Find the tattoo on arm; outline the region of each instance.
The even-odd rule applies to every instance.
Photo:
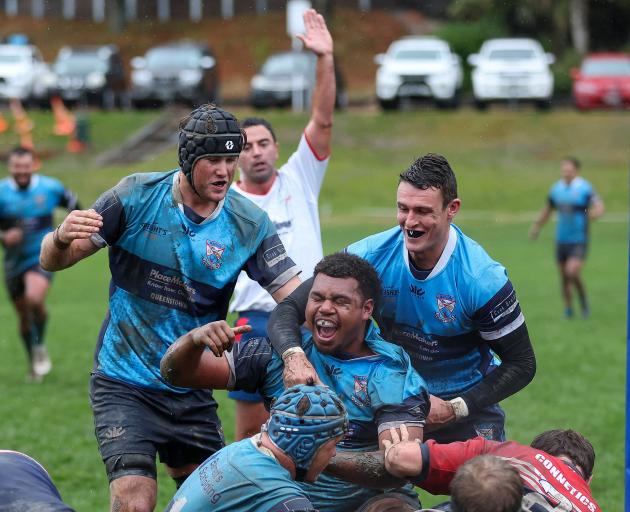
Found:
[[[338,452],[331,460],[325,470],[326,473],[349,482],[368,487],[383,489],[401,487],[408,482],[404,479],[396,478],[387,472],[384,466],[384,455],[380,450],[375,452]]]

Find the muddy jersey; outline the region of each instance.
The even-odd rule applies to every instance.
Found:
[[[30,184],[24,189],[19,188],[11,176],[0,181],[0,230],[4,230],[14,227],[19,227],[23,233],[23,239],[21,243],[12,247],[5,247],[4,268],[6,277],[15,277],[32,267],[39,264],[40,249],[43,238],[52,230],[54,210],[58,207],[66,207],[69,211],[77,208],[77,201],[76,196],[65,188],[61,182],[56,179],[46,176],[35,174],[31,177]]]
[[[588,239],[588,208],[594,202],[600,200],[591,184],[583,178],[578,176],[568,184],[564,180],[560,180],[551,187],[548,198],[549,205],[558,211],[556,234],[556,242],[561,243],[586,243]]]
[[[178,184],[179,172],[135,174],[123,179],[117,186],[103,194],[95,203],[94,209],[102,215],[104,224],[99,234],[91,238],[99,246],[109,246],[109,263],[111,275],[109,310],[101,330],[95,356],[95,372],[140,387],[183,392],[187,390],[170,385],[160,377],[160,361],[167,349],[176,339],[192,329],[212,321],[225,319],[229,300],[240,271],[244,270],[272,294],[299,272],[287,254],[267,215],[252,203],[231,190],[210,216],[197,224],[184,211]]]
[[[486,341],[497,341],[523,324],[524,320],[515,292],[504,267],[490,258],[480,245],[463,234],[456,226],[452,225],[447,243],[437,264],[425,278],[419,278],[412,270],[401,229],[397,227],[368,237],[349,246],[347,251],[362,257],[374,266],[381,280],[383,292],[380,308],[377,313],[381,334],[386,340],[399,345],[409,354],[413,365],[427,383],[430,393],[445,399],[456,397],[477,383],[499,363]]]

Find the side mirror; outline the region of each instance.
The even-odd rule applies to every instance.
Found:
[[[550,65],[554,64],[555,62],[555,57],[553,54],[549,53],[547,53],[546,56],[547,64]]]
[[[146,67],[146,59],[143,57],[133,57],[130,62],[133,69],[142,69]]]
[[[201,58],[200,63],[201,68],[205,69],[209,69],[213,68],[216,64],[216,59],[210,56],[205,56]]]
[[[472,54],[468,56],[467,60],[468,64],[469,64],[474,67],[478,66],[480,62],[480,58],[479,54]]]
[[[374,63],[380,66],[382,66],[385,60],[385,54],[381,53],[379,54],[377,54],[374,58]]]

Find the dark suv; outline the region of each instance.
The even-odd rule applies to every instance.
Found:
[[[131,77],[131,101],[134,106],[156,106],[166,103],[181,101],[194,106],[210,102],[218,102],[219,90],[217,65],[216,60],[209,47],[201,43],[183,42],[154,47],[148,50],[144,57],[135,57],[131,62],[133,69]]]
[[[92,104],[96,104],[107,109],[117,106],[123,106],[127,103],[126,78],[124,67],[118,48],[112,44],[103,46],[88,46],[66,47],[61,48],[52,68],[57,76],[57,92],[64,101]]]

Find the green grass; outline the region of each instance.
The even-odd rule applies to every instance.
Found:
[[[509,437],[527,443],[543,429],[559,427],[579,429],[592,441],[598,454],[592,491],[604,510],[622,510],[623,438],[625,371],[625,332],[628,254],[626,217],[628,200],[627,121],[626,113],[580,114],[572,112],[492,111],[483,115],[464,110],[451,113],[421,111],[387,115],[368,113],[345,113],[336,117],[333,157],[320,201],[326,253],[393,224],[397,176],[416,156],[429,151],[445,153],[457,173],[463,206],[457,223],[508,268],[520,298],[538,358],[538,374],[530,386],[505,402]],[[106,309],[108,274],[105,251],[56,276],[48,301],[51,317],[48,337],[55,369],[42,385],[25,385],[26,361],[16,330],[15,317],[4,292],[0,290],[0,418],[0,447],[26,451],[46,465],[66,500],[79,511],[107,511],[107,483],[96,445],[88,399],[88,381],[97,333]],[[553,254],[553,226],[547,226],[537,244],[526,240],[530,220],[544,203],[548,186],[558,177],[558,160],[568,153],[583,159],[585,176],[593,182],[607,204],[607,215],[593,227],[593,238],[584,274],[592,302],[592,318],[564,321]],[[173,148],[134,168],[93,168],[90,155],[66,156],[61,151],[66,142],[49,137],[50,114],[40,113],[33,116],[37,124],[36,144],[52,156],[43,162],[42,172],[58,177],[79,193],[86,205],[128,172],[171,168],[175,163]],[[116,144],[156,114],[150,112],[137,114],[90,114],[96,152]],[[280,141],[283,159],[294,148],[306,117],[269,111]],[[175,487],[160,468],[159,510],[163,509]],[[218,392],[226,434],[232,436],[232,405]],[[10,134],[0,135],[0,147],[7,148],[14,144]]]

